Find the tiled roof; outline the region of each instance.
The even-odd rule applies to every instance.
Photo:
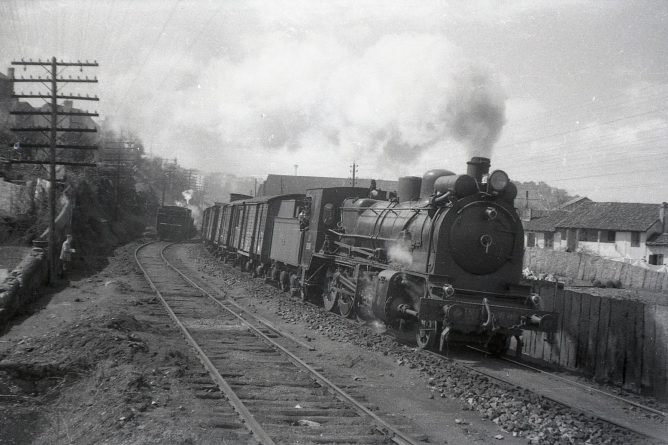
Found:
[[[576,197],[559,206],[560,211],[561,210],[572,210],[576,208],[578,206],[584,203],[587,203],[592,202],[589,198],[585,197]]]
[[[662,233],[660,234],[656,234],[649,238],[646,243],[649,246],[668,246],[668,233]]]
[[[561,220],[570,213],[563,210],[555,210],[550,212],[545,216],[530,220],[525,225],[525,231],[542,232],[555,232],[556,224],[561,221]]]
[[[568,213],[562,220],[557,223],[555,227],[624,231],[647,231],[659,218],[659,205],[653,204],[608,202],[588,202],[582,204],[573,211]]]

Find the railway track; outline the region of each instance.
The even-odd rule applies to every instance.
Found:
[[[180,271],[165,258],[166,243],[149,243],[136,248],[135,260],[150,285],[199,358],[220,393],[211,391],[213,385],[204,381],[200,382],[211,398],[225,396],[221,407],[221,421],[218,426],[240,436],[240,429],[247,429],[256,441],[263,444],[286,443],[293,444],[324,443],[415,444],[419,442],[383,419],[344,389],[333,382],[290,350],[301,343],[257,318],[242,314],[239,307],[220,300]]]
[[[510,385],[530,391],[563,407],[636,434],[648,440],[648,443],[668,443],[668,422],[666,422],[666,413],[613,394],[605,392],[591,386],[580,383],[508,358],[500,358],[488,357],[487,352],[474,348],[470,348],[482,354],[471,360],[455,356],[448,356],[430,351],[423,351],[428,355],[453,362],[473,372]],[[357,321],[342,318],[341,321],[352,326],[360,326]],[[654,419],[632,414],[631,410],[646,413],[654,417]],[[504,365],[498,365],[502,360]]]

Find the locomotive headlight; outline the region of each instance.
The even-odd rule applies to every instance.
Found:
[[[509,182],[509,177],[504,171],[500,170],[496,170],[489,176],[488,185],[492,191],[499,193],[503,191],[507,186]]]

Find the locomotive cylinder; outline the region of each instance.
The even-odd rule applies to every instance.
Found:
[[[474,157],[469,161],[467,163],[467,175],[474,177],[478,184],[482,184],[482,178],[489,173],[490,163],[490,159],[483,157]]]

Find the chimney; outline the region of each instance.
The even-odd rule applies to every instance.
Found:
[[[467,174],[475,178],[479,185],[481,185],[483,176],[489,173],[490,163],[490,159],[483,157],[474,157],[469,161],[467,163]]]
[[[659,218],[661,222],[662,226],[662,233],[666,233],[667,231],[666,211],[668,210],[668,203],[664,202],[663,202],[659,210]]]
[[[65,112],[72,112],[73,102],[72,100],[66,100],[64,101],[63,102],[63,107]]]

